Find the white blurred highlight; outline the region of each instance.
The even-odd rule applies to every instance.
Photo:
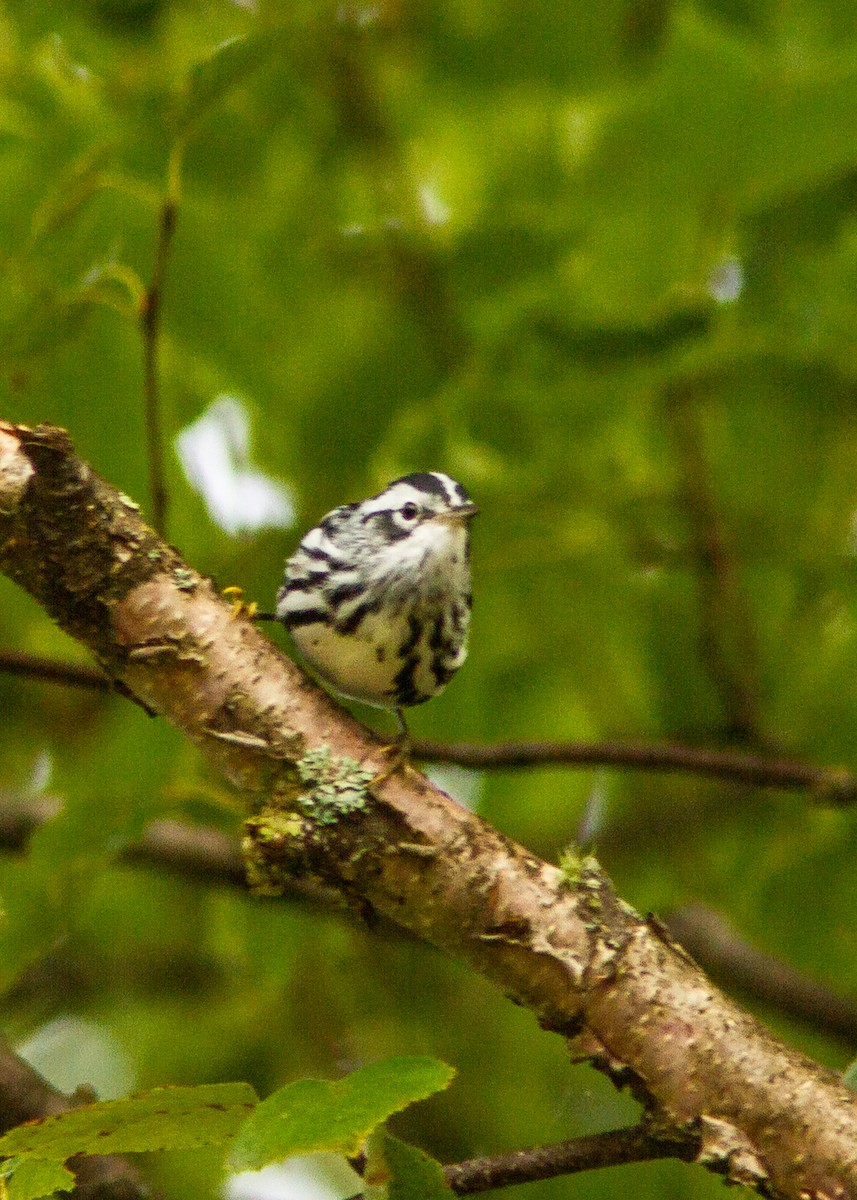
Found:
[[[361,1190],[362,1181],[341,1157],[323,1154],[305,1156],[295,1156],[283,1163],[270,1166],[258,1171],[235,1174],[227,1179],[223,1191],[224,1200],[340,1200]]]
[[[485,773],[451,764],[429,764],[425,772],[430,781],[464,807],[474,812],[478,812],[482,796]]]
[[[212,520],[227,533],[235,537],[267,528],[288,529],[295,521],[295,506],[293,496],[289,487],[253,466],[250,455],[250,419],[245,405],[234,396],[219,395],[199,419],[181,431],[175,439],[176,450],[189,483],[202,496]]]
[[[607,820],[609,808],[609,796],[606,775],[605,771],[599,771],[596,775],[595,780],[589,794],[575,837],[575,841],[578,846],[587,847],[592,845],[604,828]]]
[[[449,205],[445,202],[436,188],[427,183],[419,187],[418,192],[419,201],[424,217],[428,224],[437,226],[446,224],[450,221],[451,211]]]
[[[718,304],[727,304],[735,302],[742,294],[745,284],[745,272],[741,261],[733,255],[727,255],[716,264],[709,275],[708,284],[708,291]]]
[[[101,1100],[114,1099],[128,1095],[136,1085],[133,1063],[123,1046],[106,1025],[72,1016],[60,1016],[41,1026],[25,1041],[15,1046],[16,1053],[62,1092],[70,1093],[83,1084],[92,1087]]]

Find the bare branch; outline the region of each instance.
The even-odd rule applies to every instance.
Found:
[[[851,1046],[857,1039],[857,1002],[837,994],[775,957],[759,950],[744,940],[723,916],[700,904],[694,904],[672,913],[666,922],[670,932],[712,975],[730,988],[767,1004],[788,1016],[807,1022],[823,1033],[844,1038]]]
[[[467,1195],[607,1167],[668,1158],[689,1162],[694,1161],[702,1147],[702,1138],[693,1134],[670,1138],[661,1136],[640,1125],[531,1148],[444,1165],[443,1170],[447,1185],[458,1195]],[[362,1176],[367,1166],[366,1154],[348,1159],[354,1170]],[[364,1193],[360,1193],[349,1200],[364,1200]]]
[[[151,867],[203,883],[247,890],[246,868],[237,839],[218,830],[165,819],[151,822],[139,842],[125,847],[119,860],[127,865]],[[303,903],[319,904],[328,910],[343,910],[345,905],[340,893],[308,879],[293,879],[286,894]]]
[[[615,742],[590,743],[578,742],[507,742],[492,744],[451,743],[414,740],[413,756],[423,761],[448,763],[481,770],[545,767],[562,765],[583,767],[608,766],[624,769],[659,772],[684,772],[756,786],[787,790],[810,789],[820,801],[841,805],[857,802],[857,777],[837,768],[819,767],[788,760],[731,751],[701,749],[677,744],[642,744]]]
[[[158,215],[158,233],[151,277],[142,300],[139,319],[143,345],[143,389],[148,472],[153,525],[163,536],[167,537],[168,507],[169,499],[164,467],[164,451],[160,394],[159,357],[161,318],[165,281],[178,217],[180,167],[183,145],[180,140],[174,146],[170,156],[167,190]]]
[[[414,758],[423,762],[446,763],[479,770],[499,770],[558,766],[581,767],[607,766],[620,769],[701,775],[758,787],[811,791],[819,802],[841,806],[857,802],[857,777],[839,768],[819,767],[790,760],[731,751],[696,748],[673,743],[557,742],[446,743],[416,739],[412,748]],[[0,673],[110,692],[115,687],[101,669],[8,650],[0,652]]]
[[[756,633],[737,567],[735,551],[723,521],[707,450],[700,401],[701,382],[685,380],[668,390],[666,409],[675,441],[682,478],[682,502],[689,521],[690,540],[698,596],[700,656],[719,695],[730,734],[746,743],[758,744],[762,735],[759,708],[759,669]]]
[[[1,650],[0,655],[0,672],[32,679],[78,687],[104,692],[109,692],[114,689],[111,681],[99,668],[82,664],[64,662],[13,650]]]
[[[687,1162],[693,1161],[700,1151],[701,1139],[690,1135],[681,1140],[662,1138],[648,1131],[642,1125],[573,1139],[550,1145],[461,1162],[443,1167],[446,1180],[453,1191],[460,1195],[467,1195],[589,1170],[657,1159],[674,1158]]]

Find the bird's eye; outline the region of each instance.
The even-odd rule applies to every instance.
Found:
[[[401,514],[404,519],[411,521],[415,519],[419,514],[419,507],[413,502],[406,502],[401,509]]]

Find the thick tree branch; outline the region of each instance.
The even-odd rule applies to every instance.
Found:
[[[802,1021],[826,1035],[843,1039],[850,1047],[857,1039],[857,1003],[836,993],[772,956],[758,951],[738,935],[721,915],[699,904],[671,913],[666,923],[672,934],[703,968],[730,989],[770,1005],[792,1019]],[[205,884],[246,889],[246,876],[237,840],[223,831],[162,818],[150,824],[139,841],[122,848],[119,863],[148,867]],[[58,810],[48,799],[18,804],[0,804],[0,850],[23,851],[31,833]],[[326,910],[345,910],[340,893],[305,880],[290,880],[289,894],[296,900],[321,906]],[[385,931],[396,928],[387,922]]]
[[[144,525],[134,507],[75,457],[65,434],[46,425],[35,430],[0,424],[0,564],[142,702],[181,729],[229,780],[267,806],[248,822],[246,848],[251,875],[258,887],[274,892],[292,877],[319,879],[469,964],[534,1013],[544,1027],[569,1036],[575,1057],[589,1059],[620,1084],[630,1084],[664,1135],[699,1134],[699,1161],[715,1171],[788,1200],[814,1196],[838,1200],[857,1194],[857,1101],[837,1075],[783,1045],[714,988],[696,966],[654,923],[642,919],[618,898],[592,859],[560,869],[541,862],[412,772],[391,775],[374,793],[364,783],[386,763],[379,742],[314,685],[248,622],[234,619],[212,588]]]

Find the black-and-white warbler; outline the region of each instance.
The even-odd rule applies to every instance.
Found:
[[[331,510],[304,538],[286,565],[283,583],[277,595],[276,616],[288,629],[301,655],[327,683],[344,696],[396,711],[404,743],[408,732],[401,709],[425,702],[442,691],[466,658],[471,602],[468,523],[478,510],[462,486],[441,472],[420,472],[397,479],[375,496]]]

